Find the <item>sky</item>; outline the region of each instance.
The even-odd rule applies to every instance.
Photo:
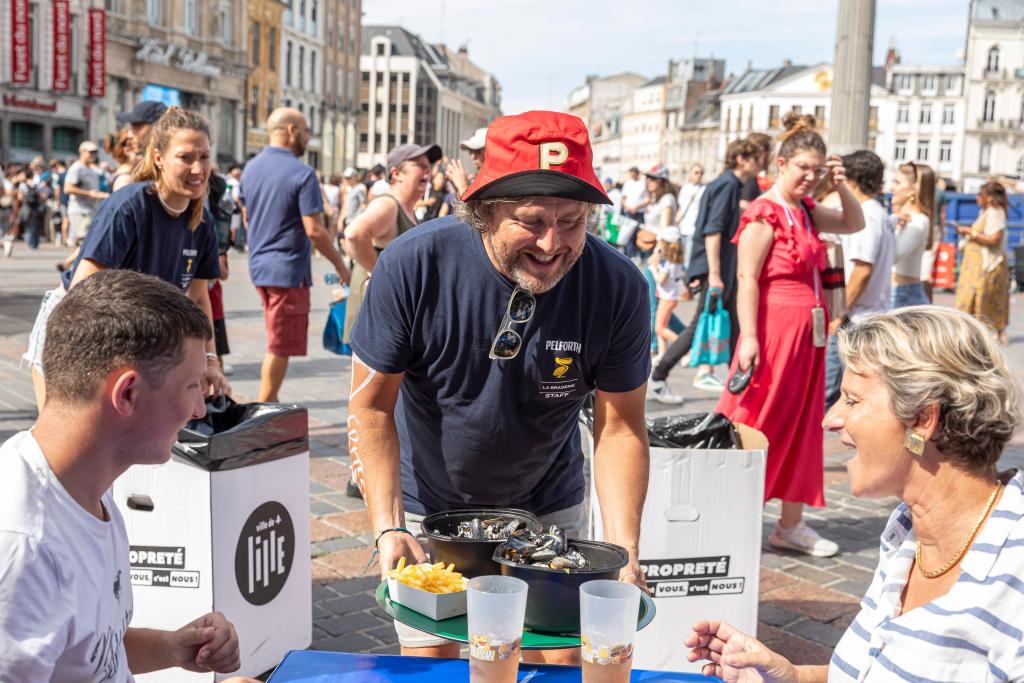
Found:
[[[668,60],[696,55],[726,59],[726,73],[741,74],[750,62],[756,67],[773,67],[789,59],[795,64],[812,64],[833,60],[838,0],[618,0],[363,0],[364,25],[398,24],[432,42],[443,42],[454,48],[467,44],[471,61],[494,74],[503,88],[503,113],[515,113],[531,109],[564,109],[567,93],[584,82],[586,76],[632,71],[651,78],[665,73]],[[875,64],[882,64],[892,37],[905,64],[956,64],[965,45],[969,0],[877,0],[874,46]]]

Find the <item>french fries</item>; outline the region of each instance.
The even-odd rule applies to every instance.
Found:
[[[465,590],[465,581],[462,574],[454,571],[454,564],[445,565],[439,562],[432,565],[428,563],[410,565],[406,565],[406,559],[403,555],[396,567],[388,576],[410,587],[436,594],[456,593]]]

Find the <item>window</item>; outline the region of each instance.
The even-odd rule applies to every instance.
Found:
[[[923,93],[935,94],[937,87],[937,77],[934,75],[923,75],[921,87]]]
[[[999,67],[999,50],[998,46],[993,46],[987,51],[986,73],[993,73],[998,71]]]
[[[899,103],[897,110],[897,123],[909,123],[909,104],[905,103]]]
[[[907,159],[907,139],[900,138],[895,140],[895,145],[893,159],[899,161],[903,161]]]
[[[276,27],[272,26],[268,28],[267,45],[268,50],[267,63],[268,68],[275,71],[277,67],[276,56]]]
[[[912,90],[912,76],[909,74],[901,74],[896,77],[897,90],[901,92],[908,92]]]
[[[947,103],[943,105],[942,120],[942,125],[950,125],[955,123],[955,105],[951,103]]]
[[[253,66],[258,66],[261,60],[260,53],[260,44],[261,26],[259,22],[253,22],[251,34],[251,60]]]
[[[10,127],[11,143],[11,147],[32,150],[41,150],[42,146],[42,126],[38,124],[22,122],[12,122]]]
[[[284,25],[288,26],[292,26],[293,22],[293,14],[292,7],[295,0],[287,0],[287,5],[282,18]]]
[[[147,0],[147,18],[149,23],[155,25],[161,25],[163,20],[163,0]]]
[[[949,74],[945,76],[944,90],[947,95],[958,95],[961,87],[961,77],[957,74]]]
[[[995,91],[987,91],[985,96],[982,122],[990,123],[994,121],[996,98]]]
[[[316,134],[316,117],[315,119],[316,110],[314,106],[311,106],[309,112],[309,128],[311,136]]]
[[[219,12],[220,20],[220,40],[223,45],[230,45],[232,41],[231,10],[229,2],[225,0],[221,0]]]
[[[979,171],[984,172],[988,172],[990,169],[992,144],[990,141],[985,141],[981,143],[979,151]]]
[[[310,50],[310,55],[311,67],[310,71],[311,77],[311,91],[318,92],[319,88],[319,83],[317,77],[317,54],[314,50]]]
[[[298,86],[301,90],[305,88],[305,47],[301,45],[298,48],[298,67],[299,81]]]
[[[300,31],[304,31],[306,24],[306,0],[299,0],[297,19],[296,23],[297,27]]]
[[[771,105],[769,109],[769,117],[768,128],[775,128],[779,126],[779,105]]]
[[[188,35],[193,36],[197,35],[197,8],[196,4],[197,0],[185,0],[185,30]]]
[[[384,56],[386,53],[386,45],[382,42],[376,44],[375,48],[375,52],[377,56]]]
[[[869,128],[872,130],[877,130],[878,126],[878,106],[869,106]]]
[[[253,127],[259,127],[259,116],[258,107],[260,94],[258,86],[253,86],[251,90],[250,101],[250,125]]]
[[[122,13],[122,0],[105,0],[104,6],[107,12],[114,13]]]
[[[802,114],[802,106],[800,105],[793,105],[791,109],[792,112],[798,115]]]
[[[318,0],[311,0],[310,15],[310,25],[309,29],[311,34],[317,35],[318,31],[317,24],[318,26]]]
[[[274,92],[268,88],[266,100],[266,108],[265,110],[268,116],[273,111],[275,107]]]
[[[292,59],[293,45],[291,41],[286,41],[285,58],[285,82],[287,86],[292,86]]]
[[[815,106],[814,115],[816,121],[816,125],[820,127],[824,126],[825,122],[825,105],[820,105]]]
[[[747,124],[747,130],[753,130],[754,107],[755,106],[751,105],[748,115]],[[682,115],[680,118],[682,124]]]
[[[931,105],[922,105],[920,111],[919,120],[920,124],[927,125],[931,123],[931,119],[932,111]]]
[[[952,141],[948,140],[941,140],[939,147],[939,162],[951,162]]]
[[[79,129],[67,127],[62,127],[58,126],[53,128],[52,134],[53,138],[53,152],[76,153],[83,134]]]
[[[927,162],[929,154],[929,146],[927,142],[919,142],[917,149],[916,161],[921,162]]]

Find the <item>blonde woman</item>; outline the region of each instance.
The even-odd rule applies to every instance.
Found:
[[[956,308],[978,318],[992,327],[997,333],[1002,344],[1009,344],[1005,331],[1008,324],[1010,277],[1006,258],[1007,238],[1006,225],[1008,201],[1005,188],[997,182],[992,181],[985,184],[978,193],[976,201],[981,209],[979,217],[971,227],[958,227],[958,232],[964,236],[963,258],[956,290]]]
[[[153,126],[144,158],[134,175],[134,182],[107,199],[99,209],[75,263],[63,275],[63,285],[46,294],[32,332],[25,358],[33,365],[33,383],[39,408],[45,402],[45,391],[41,363],[47,318],[68,290],[98,271],[109,268],[124,268],[158,277],[177,286],[203,309],[213,323],[207,282],[219,278],[217,237],[212,217],[205,208],[207,184],[211,168],[211,139],[208,121],[198,113],[171,106]],[[213,339],[207,343],[208,368],[204,376],[205,387],[217,394],[229,392],[229,385],[219,365]]]
[[[930,167],[912,162],[900,166],[894,178],[892,199],[893,213],[889,220],[896,235],[896,257],[893,267],[893,295],[892,308],[930,303],[921,278],[921,266],[925,252],[932,248],[933,236],[932,224],[934,211],[935,175]]]
[[[882,534],[877,571],[857,614],[834,649],[829,666],[798,666],[722,621],[701,621],[686,640],[690,661],[711,660],[702,673],[731,681],[829,683],[896,681],[1024,681],[1024,653],[1021,649],[1020,615],[1024,605],[1024,474],[1017,470],[1000,472],[996,464],[1020,423],[1018,385],[1003,356],[984,326],[967,314],[946,308],[919,306],[873,316],[839,332],[839,352],[846,370],[842,383],[842,399],[829,411],[824,423],[853,453],[847,464],[853,495],[864,498],[900,498]]]

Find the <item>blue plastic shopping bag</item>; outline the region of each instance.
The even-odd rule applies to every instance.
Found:
[[[323,348],[331,352],[340,355],[352,355],[351,347],[343,342],[343,336],[346,312],[346,303],[345,298],[331,304],[323,334]]]
[[[708,365],[729,364],[731,360],[730,339],[730,322],[729,313],[722,304],[720,291],[713,289],[709,289],[706,296],[705,307],[698,321],[690,354],[689,366],[694,367],[704,364]]]

